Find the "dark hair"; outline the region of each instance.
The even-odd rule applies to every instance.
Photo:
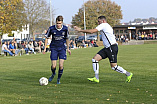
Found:
[[[56,20],[57,21],[63,21],[63,15],[62,17],[61,15],[57,17]]]
[[[102,19],[106,20],[106,17],[104,16],[99,16],[98,19]]]

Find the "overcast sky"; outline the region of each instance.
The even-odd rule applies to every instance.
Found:
[[[157,18],[157,10],[156,12],[157,8],[156,6],[157,4],[157,0],[110,0],[112,1],[116,1],[114,2],[121,6],[122,13],[123,15],[123,19],[121,20],[122,24],[124,22],[129,22],[130,20],[132,21],[136,18],[143,18],[141,19],[146,18],[153,17]],[[79,8],[81,8],[83,4],[83,0],[50,0],[52,1],[52,5],[55,10],[55,16],[54,16],[56,19],[56,16],[61,15],[65,16],[64,17],[64,23],[69,24],[71,24],[72,19],[72,15],[73,16],[78,13]],[[88,1],[89,0],[84,0],[84,2]],[[46,1],[49,3],[49,0]]]

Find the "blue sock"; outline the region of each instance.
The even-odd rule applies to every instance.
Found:
[[[58,79],[60,79],[63,73],[63,69],[59,69],[58,74]]]
[[[51,70],[53,75],[55,75],[56,68],[54,69],[53,70],[51,65]]]

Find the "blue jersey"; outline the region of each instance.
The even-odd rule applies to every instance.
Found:
[[[45,33],[46,38],[49,38],[52,34],[52,40],[51,41],[50,48],[65,47],[66,39],[68,39],[68,34],[69,36],[68,31],[68,27],[64,25],[63,24],[61,29],[57,29],[56,25],[54,25],[50,27],[49,28],[46,34]]]

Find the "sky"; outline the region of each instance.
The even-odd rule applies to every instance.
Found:
[[[117,4],[121,6],[122,13],[123,15],[123,20],[122,18],[121,23],[132,21],[137,18],[148,19],[149,17],[153,17],[157,18],[157,12],[156,14],[157,6],[156,8],[157,0],[110,0],[113,1]],[[74,17],[76,13],[77,14],[79,10],[79,8],[81,8],[83,4],[83,0],[51,0],[52,2],[52,7],[55,11],[54,10],[55,16],[54,15],[55,19],[58,15],[62,15],[64,18],[64,23],[69,24],[71,24],[72,18],[73,15]],[[89,0],[84,0],[84,2],[86,2]],[[48,2],[49,4],[49,0],[45,0]]]

